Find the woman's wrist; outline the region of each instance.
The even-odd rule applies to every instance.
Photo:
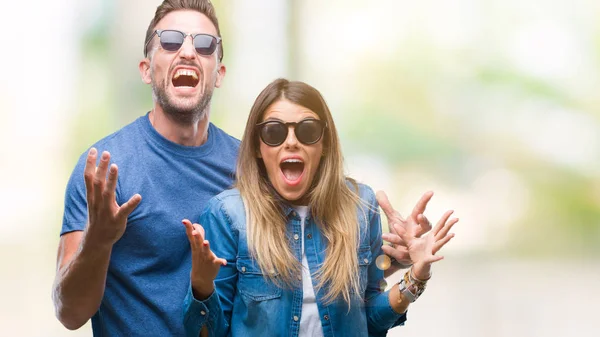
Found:
[[[192,291],[195,299],[202,301],[207,299],[214,291],[214,282],[192,281]]]
[[[423,282],[429,280],[431,277],[431,264],[429,263],[423,263],[417,262],[412,266],[411,271],[411,276],[417,280],[417,281],[421,281]]]

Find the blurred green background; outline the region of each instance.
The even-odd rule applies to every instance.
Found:
[[[227,73],[223,87],[214,93],[211,121],[236,137],[240,137],[255,96],[271,81],[279,76],[305,81],[319,89],[331,107],[343,144],[348,174],[377,189],[384,189],[397,209],[406,215],[425,190],[436,192],[426,214],[434,221],[447,209],[454,209],[461,220],[455,228],[456,237],[445,249],[446,259],[435,266],[433,279],[425,295],[411,307],[407,326],[392,330],[389,336],[597,336],[593,312],[600,295],[600,154],[600,2],[593,0],[484,0],[420,1],[214,0],[223,34]],[[55,270],[56,251],[62,218],[64,187],[79,155],[95,141],[115,131],[151,109],[151,90],[140,79],[137,65],[141,59],[145,30],[160,0],[92,1],[61,0],[56,2],[34,1],[7,4],[0,14],[3,75],[0,79],[0,184],[2,201],[0,205],[0,336],[90,336],[90,324],[75,332],[66,331],[54,317],[50,293]]]

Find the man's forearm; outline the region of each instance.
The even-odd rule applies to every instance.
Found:
[[[112,247],[105,245],[94,245],[91,241],[85,240],[85,234],[78,250],[73,254],[72,258],[64,263],[58,268],[53,291],[53,298],[57,317],[65,327],[71,330],[77,329],[86,323],[99,308],[104,293],[107,271]]]

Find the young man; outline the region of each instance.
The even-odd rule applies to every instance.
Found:
[[[189,246],[181,218],[197,219],[206,201],[231,185],[239,142],[209,122],[211,97],[214,89],[220,86],[227,70],[222,63],[223,51],[218,22],[212,4],[207,0],[165,0],[158,8],[146,34],[145,57],[139,65],[142,80],[152,86],[154,102],[152,111],[95,144],[90,151],[79,159],[67,186],[53,297],[57,317],[68,329],[78,329],[91,318],[94,336],[177,336],[184,335],[181,304],[189,286],[191,259]]]

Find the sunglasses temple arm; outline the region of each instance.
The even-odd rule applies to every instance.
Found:
[[[157,31],[154,31],[153,34],[150,35],[146,42],[144,46],[144,56],[147,57],[148,53],[148,49],[147,51],[148,45],[154,36],[156,33],[157,35]]]

